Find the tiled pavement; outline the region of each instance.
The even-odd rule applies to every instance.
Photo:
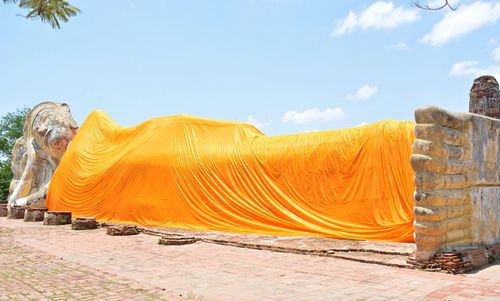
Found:
[[[126,300],[167,300],[168,295],[161,289],[142,285],[137,282],[81,265],[76,262],[65,260],[14,241],[12,229],[0,228],[0,300]]]
[[[28,223],[0,218],[0,299],[56,299],[126,300],[131,299],[153,300],[157,298],[207,300],[441,300],[500,300],[500,265],[493,265],[475,273],[464,275],[453,275],[425,272],[356,262],[334,258],[281,253],[232,247],[200,242],[191,245],[177,246],[163,246],[156,244],[158,237],[143,234],[127,237],[112,237],[105,235],[105,229],[86,231],[72,231],[69,226],[43,226],[39,223]]]
[[[145,227],[141,226],[141,230],[148,234],[161,236],[165,235],[170,236],[174,235],[189,236],[205,242],[248,248],[252,249],[269,250],[288,253],[317,255],[354,260],[356,261],[374,263],[390,266],[404,267],[408,268],[412,267],[406,261],[409,255],[413,253],[415,248],[413,243],[401,243],[374,241],[363,241],[345,240],[319,237],[281,236],[276,236],[257,234],[245,234],[245,235],[221,232],[201,231],[167,228],[163,228]]]

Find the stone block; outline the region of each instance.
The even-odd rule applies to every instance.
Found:
[[[72,214],[71,212],[57,211],[48,211],[44,213],[43,225],[60,225],[71,224],[71,223],[72,217],[71,219]]]
[[[8,207],[8,209],[7,218],[12,219],[22,219],[24,218],[24,214],[26,207],[24,206],[15,206],[11,207]]]
[[[140,233],[140,230],[136,227],[138,226],[128,225],[121,225],[117,226],[111,226],[107,228],[107,235],[116,236],[123,236],[136,235]]]
[[[27,222],[39,222],[44,220],[44,213],[48,211],[48,209],[40,208],[26,208],[25,210],[24,217],[24,221]]]
[[[8,212],[7,208],[7,204],[0,204],[0,217],[7,217]]]
[[[91,217],[78,217],[80,218],[73,219],[72,222],[72,227],[71,225],[72,230],[87,230],[96,229],[98,228],[98,224],[95,218]]]
[[[194,237],[188,236],[164,236],[158,240],[158,244],[163,245],[182,245],[195,243],[198,240]]]

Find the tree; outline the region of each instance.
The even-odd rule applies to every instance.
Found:
[[[28,9],[28,13],[25,15],[18,15],[27,19],[40,19],[43,23],[48,23],[55,29],[60,29],[60,22],[68,22],[69,18],[75,16],[82,11],[74,6],[63,0],[3,0],[4,3],[10,3],[17,4],[22,9]]]
[[[431,6],[428,4],[421,4],[419,0],[413,0],[412,3],[412,5],[418,8],[426,10],[439,10],[443,9],[447,7],[451,10],[455,11],[456,10],[458,6],[455,7],[450,4],[449,1],[450,0],[442,0],[444,1],[440,4],[436,6]]]
[[[6,200],[8,196],[10,183],[13,176],[11,168],[12,150],[17,139],[23,135],[23,129],[26,116],[30,110],[29,108],[22,108],[24,109],[19,109],[0,118],[0,200]]]

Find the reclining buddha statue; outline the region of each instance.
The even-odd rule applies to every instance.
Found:
[[[77,126],[66,104],[43,103],[35,107],[27,116],[23,137],[18,140],[13,151],[13,178],[8,206],[48,207],[50,211],[71,211],[74,217],[94,217],[99,220],[188,229],[281,235],[310,235],[345,239],[416,242],[416,259],[425,261],[436,253],[481,245],[492,245],[500,240],[500,96],[498,82],[492,76],[484,76],[475,80],[471,90],[470,113],[453,113],[433,106],[415,110],[415,122],[387,120],[354,128],[268,137],[248,123],[220,121],[182,115],[155,118],[132,127],[120,127],[104,111],[91,112],[76,135]]]
[[[348,129],[277,136],[266,136],[252,125],[241,122],[219,121],[183,115],[155,118],[129,128],[119,126],[103,111],[95,111],[89,115],[72,142],[53,176],[47,199],[48,210],[71,211],[74,216],[91,216],[101,220],[157,226],[226,231],[230,232],[328,236],[341,238],[413,241],[413,173],[409,159],[412,149],[414,122],[383,121],[370,125]]]

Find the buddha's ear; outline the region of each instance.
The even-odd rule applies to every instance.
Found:
[[[70,112],[70,108],[68,104],[64,103],[61,104],[61,109],[62,107],[65,111]]]
[[[44,137],[46,136],[48,131],[47,127],[38,127],[34,129],[39,136]]]

